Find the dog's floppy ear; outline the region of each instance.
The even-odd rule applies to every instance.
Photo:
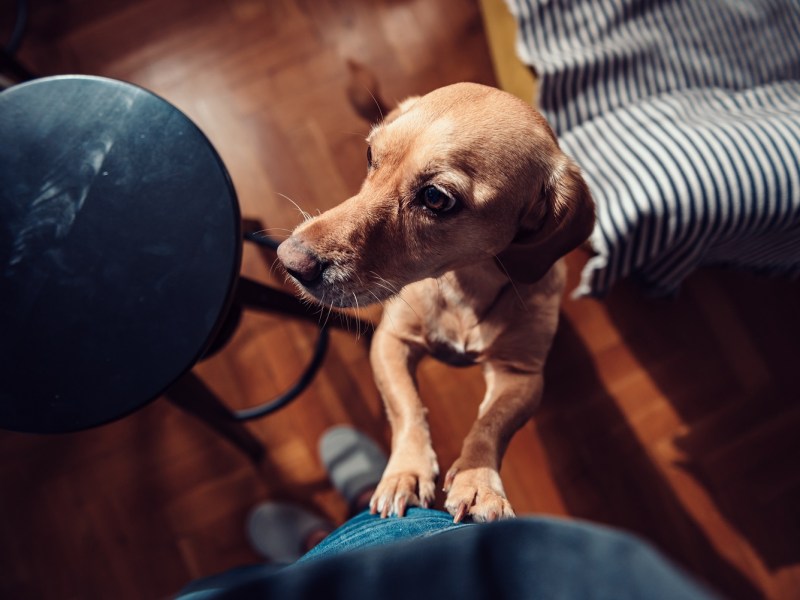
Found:
[[[540,198],[534,199],[521,221],[518,233],[509,246],[495,257],[500,267],[515,283],[533,283],[540,280],[557,260],[584,242],[592,232],[595,218],[594,205],[590,192],[576,165],[566,157],[553,171],[548,181],[543,185]]]

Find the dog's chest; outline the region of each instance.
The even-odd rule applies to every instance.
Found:
[[[425,337],[430,354],[441,361],[454,366],[466,366],[481,362],[496,336],[496,329],[491,322],[483,321],[474,307],[455,291],[439,288],[428,311],[425,326]]]
[[[453,366],[467,366],[472,365],[480,361],[484,353],[479,339],[477,344],[467,336],[466,339],[460,332],[446,328],[439,328],[429,332],[427,338],[429,353],[438,360]]]

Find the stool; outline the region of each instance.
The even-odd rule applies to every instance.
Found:
[[[161,98],[135,85],[98,77],[64,76],[38,79],[0,92],[0,391],[0,428],[40,433],[76,431],[124,417],[165,393],[175,404],[204,420],[257,461],[263,454],[263,446],[239,421],[270,414],[296,396],[312,378],[325,352],[327,335],[323,328],[314,357],[298,383],[276,400],[246,411],[231,412],[190,370],[197,362],[219,350],[234,331],[243,308],[273,311],[317,322],[318,316],[293,296],[239,276],[243,237],[239,208],[234,189],[223,162],[203,133],[180,111]],[[277,244],[252,232],[263,229],[258,222],[248,222],[248,238],[271,252]],[[343,328],[345,318],[335,313],[329,323]]]

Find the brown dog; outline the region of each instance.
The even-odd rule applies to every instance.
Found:
[[[371,361],[377,385],[384,399],[393,434],[391,458],[371,501],[372,513],[403,515],[409,505],[430,506],[439,469],[415,380],[416,365],[426,353],[452,364],[481,363],[488,386],[474,425],[464,441],[461,454],[445,476],[446,507],[458,523],[467,513],[479,522],[514,516],[499,475],[500,463],[510,438],[532,415],[542,395],[544,364],[557,326],[560,300],[565,282],[565,268],[560,258],[588,238],[594,222],[594,203],[577,167],[562,153],[549,126],[537,111],[517,98],[493,88],[463,82],[405,101],[368,135],[368,174],[358,194],[336,207],[301,224],[278,249],[279,259],[303,291],[320,302],[336,307],[352,307],[386,301],[383,317],[372,340]]]

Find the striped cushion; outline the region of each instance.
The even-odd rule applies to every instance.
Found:
[[[792,273],[800,272],[800,34],[800,3],[792,0],[662,0],[507,0],[519,23],[518,53],[539,74],[539,106],[560,137],[562,146],[580,165],[597,201],[598,221],[591,240],[596,253],[584,271],[578,295],[603,295],[619,277],[634,275],[656,293],[672,293],[692,270],[702,264],[725,264]]]

